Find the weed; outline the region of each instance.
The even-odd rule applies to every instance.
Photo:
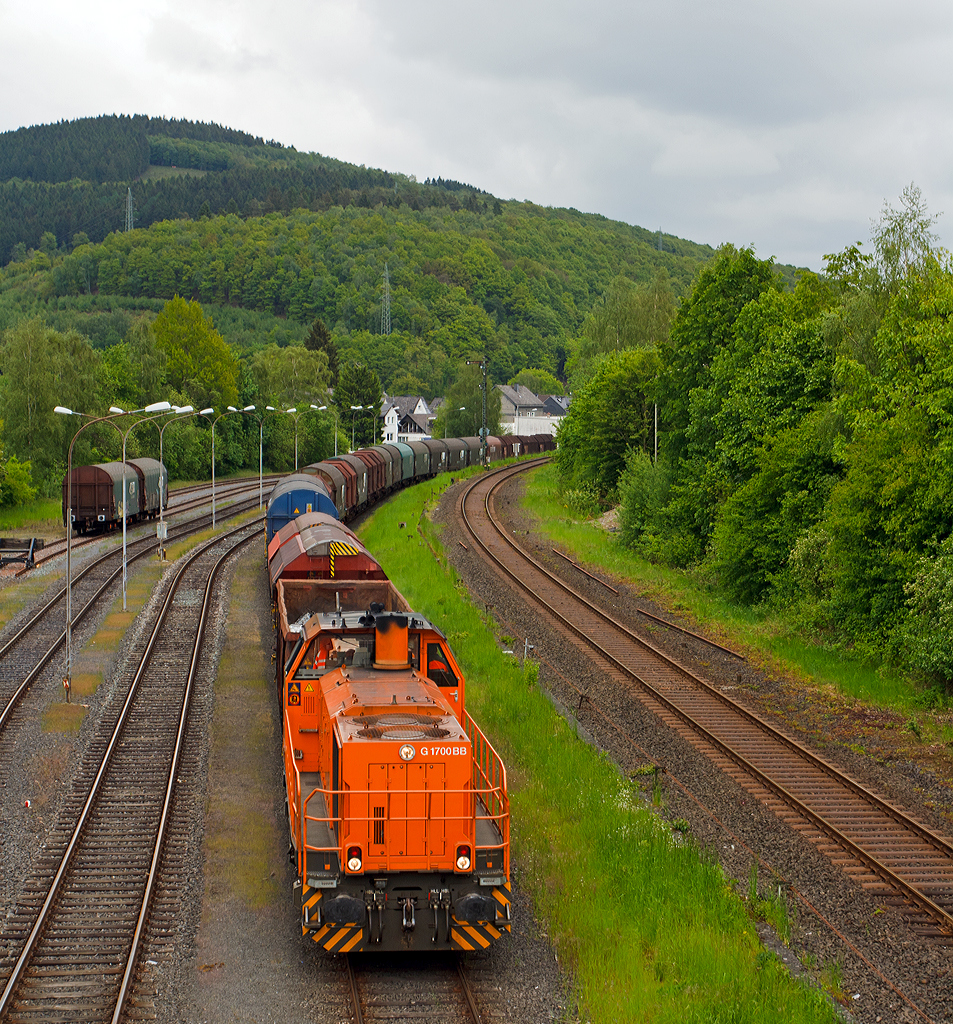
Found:
[[[684,834],[688,832],[690,828],[690,823],[684,818],[680,817],[673,820],[670,824],[672,829],[677,832]]]
[[[820,976],[820,984],[823,990],[829,994],[836,1001],[844,1005],[848,1005],[848,1000],[843,988],[843,968],[841,960],[838,958],[825,965]]]
[[[526,660],[523,665],[524,676],[529,687],[534,687],[538,685],[540,667],[538,663],[530,660]]]
[[[753,862],[749,874],[748,897],[748,909],[753,919],[763,921],[770,925],[784,944],[789,945],[791,937],[791,921],[782,884],[770,890],[766,898],[760,898],[758,891],[758,864]]]
[[[911,718],[906,724],[905,728],[909,732],[915,735],[917,739],[922,740],[922,731],[919,724],[915,718]]]
[[[938,684],[917,694],[913,701],[914,706],[927,710],[940,710],[950,706],[950,696],[942,685]]]

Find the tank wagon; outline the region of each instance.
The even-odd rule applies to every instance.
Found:
[[[68,526],[68,517],[77,533],[112,530],[125,519],[134,522],[158,516],[161,502],[164,508],[168,501],[168,475],[164,464],[150,458],[128,459],[125,464],[119,461],[73,468],[62,480],[62,510],[64,526]]]

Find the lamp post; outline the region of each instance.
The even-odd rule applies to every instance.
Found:
[[[304,414],[310,411],[324,411],[328,409],[327,405],[323,405],[319,406],[313,403],[309,403],[309,407],[300,409],[296,407],[291,407],[287,409],[276,409],[270,405],[265,408],[269,411],[274,411],[283,413],[291,416],[294,421],[294,434],[295,438],[294,447],[295,456],[294,461],[295,472],[298,472],[298,463],[299,459],[298,450],[298,421]],[[337,454],[337,414],[335,410],[335,457]]]
[[[81,425],[72,438],[68,451],[67,484],[67,511],[66,515],[67,547],[66,612],[66,673],[65,682],[66,698],[69,703],[71,684],[72,647],[71,643],[72,633],[71,597],[71,548],[72,526],[72,491],[71,462],[74,445],[81,432],[97,423],[108,422],[121,434],[121,429],[114,421],[114,416],[93,417],[89,414],[77,412],[62,406],[56,406],[53,411],[58,414],[89,417],[89,421]]]
[[[338,453],[337,441],[338,427],[338,412],[336,406],[333,410],[335,419],[334,438],[334,457],[337,457]],[[319,411],[324,411],[328,409],[328,405],[324,405],[316,407],[312,405],[312,408],[315,408]]]
[[[211,498],[212,510],[212,528],[215,529],[216,525],[215,473],[215,425],[224,416],[235,413],[243,413],[254,410],[254,406],[248,406],[241,409],[228,405],[227,409],[212,419],[211,440],[211,476],[212,494]],[[214,414],[214,408],[210,407],[200,411],[198,415],[208,418]]]
[[[263,508],[263,424],[265,411],[275,411],[274,407],[266,406],[265,410],[256,414],[253,418],[257,420],[259,424],[259,508]],[[253,412],[257,409],[255,405],[245,407],[244,412]]]
[[[122,454],[122,481],[123,497],[121,514],[123,530],[122,541],[122,580],[123,610],[127,611],[127,531],[128,497],[126,486],[126,445],[128,436],[135,427],[142,423],[157,419],[172,409],[171,404],[166,401],[151,404],[141,409],[129,411],[125,411],[117,407],[110,407],[110,412],[119,415],[131,415],[142,412],[155,414],[136,421],[124,432],[120,431],[123,439]]]
[[[354,427],[355,421],[355,413],[364,409],[364,405],[351,405],[350,408],[352,412],[352,433],[351,446],[350,450],[353,451],[355,443],[355,431]]]
[[[365,407],[371,413],[372,423],[372,444],[376,446],[376,428],[378,419],[381,411],[374,405],[370,405]]]
[[[191,405],[181,406],[172,406],[172,411],[176,417],[168,420],[159,429],[159,460],[161,469],[165,469],[163,458],[163,437],[165,429],[172,423],[177,421],[180,417],[184,419],[197,414]],[[160,480],[159,506],[160,518],[158,536],[159,554],[161,560],[162,552],[162,543],[165,539],[164,508],[164,496],[161,478]]]
[[[478,365],[482,372],[482,382],[481,386],[482,394],[482,418],[481,441],[481,465],[487,466],[487,363],[485,357],[479,360],[466,360],[466,365]]]
[[[288,414],[291,415],[294,421],[294,470],[297,474],[298,468],[298,421],[306,410],[303,409],[299,412],[296,407],[292,407],[284,411]]]

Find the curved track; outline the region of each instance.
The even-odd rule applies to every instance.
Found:
[[[170,582],[147,639],[138,648],[138,666],[126,684],[117,688],[70,792],[59,828],[53,833],[18,910],[6,920],[0,938],[0,1020],[115,1022],[120,1020],[134,977],[138,947],[142,940],[160,864],[173,797],[180,780],[177,775],[215,578],[228,556],[260,534],[260,520],[205,543],[187,558]]]
[[[509,477],[529,467],[522,466],[477,478],[461,497],[461,512],[469,533],[491,561],[565,632],[597,658],[609,674],[623,683],[638,683],[633,694],[795,828],[801,832],[855,881],[887,902],[901,906],[912,924],[923,937],[953,945],[953,840],[932,831],[729,698],[597,608],[525,553],[496,521],[494,493]]]

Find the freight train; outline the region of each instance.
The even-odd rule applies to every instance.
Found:
[[[124,515],[129,523],[159,516],[160,508],[168,505],[168,474],[165,466],[153,458],[140,458],[119,462],[113,462],[73,468],[64,478],[62,484],[62,511],[64,528],[70,524],[80,535],[92,531],[109,531],[121,525]]]
[[[409,605],[358,537],[342,522],[398,487],[480,462],[480,438],[379,445],[314,465],[277,485],[269,502],[266,531],[268,571],[276,610],[276,682],[281,706],[286,797],[302,935],[329,952],[483,950],[510,931],[509,805],[504,764],[466,710],[466,680],[441,629]],[[490,459],[552,449],[551,437],[487,439]]]

